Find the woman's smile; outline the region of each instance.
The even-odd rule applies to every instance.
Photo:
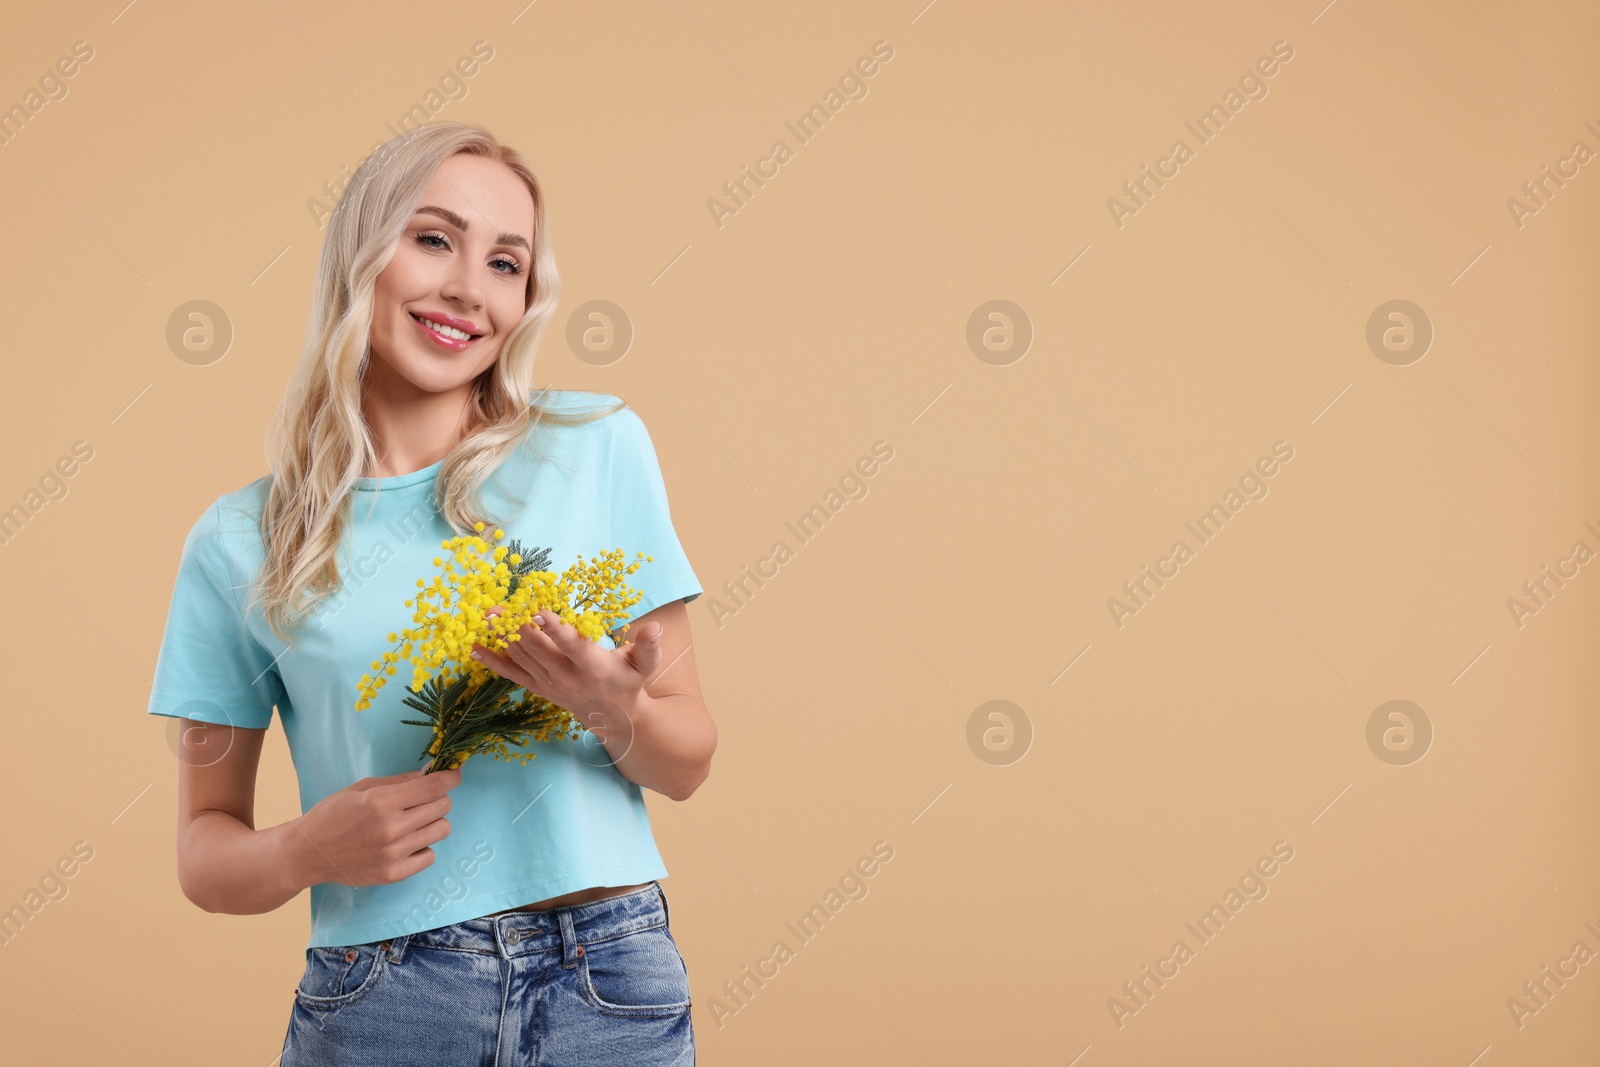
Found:
[[[452,351],[463,351],[482,336],[475,324],[446,315],[431,313],[425,316],[414,313],[408,313],[419,330],[439,346]]]

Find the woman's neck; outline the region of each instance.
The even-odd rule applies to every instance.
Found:
[[[408,474],[439,462],[455,448],[462,438],[464,417],[471,395],[471,385],[446,393],[432,393],[419,389],[407,382],[389,383],[369,380],[375,376],[369,375],[363,380],[362,403],[363,416],[373,440],[376,458],[369,476],[379,478]]]

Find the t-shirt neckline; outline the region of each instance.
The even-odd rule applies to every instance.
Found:
[[[431,480],[436,477],[444,462],[444,458],[428,466],[406,474],[379,478],[367,477],[357,478],[354,488],[361,491],[382,491],[400,488]]]

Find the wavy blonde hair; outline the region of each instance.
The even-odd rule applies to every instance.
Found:
[[[270,627],[287,644],[321,601],[343,585],[335,556],[351,517],[351,491],[377,459],[361,404],[362,377],[369,362],[375,288],[438,165],[456,153],[469,153],[501,162],[525,182],[534,203],[535,222],[523,317],[507,336],[496,362],[476,379],[463,417],[463,438],[445,458],[435,481],[435,503],[457,536],[484,520],[487,532],[499,522],[485,512],[480,491],[498,466],[521,446],[541,421],[568,426],[604,418],[627,405],[579,413],[552,410],[541,403],[550,390],[533,391],[533,366],[538,344],[561,295],[542,193],[534,173],[522,155],[478,126],[446,120],[405,131],[376,148],[357,168],[330,217],[318,265],[305,343],[268,434],[267,457],[272,474],[259,524],[266,557],[250,589],[250,604],[259,604]]]

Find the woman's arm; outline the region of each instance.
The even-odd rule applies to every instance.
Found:
[[[679,801],[687,800],[709,776],[711,760],[717,744],[717,729],[704,701],[697,672],[686,605],[680,599],[657,608],[629,624],[629,636],[636,641],[651,622],[661,624],[660,657],[626,716],[628,723],[612,729],[591,727],[606,748],[617,770],[631,781]]]
[[[205,911],[232,914],[258,914],[274,910],[312,885],[331,882],[357,887],[399,882],[436,862],[432,846],[449,835],[450,790],[461,784],[459,767],[424,775],[422,768],[389,776],[363,778],[323,798],[306,813],[264,830],[254,830],[255,782],[265,729],[232,728],[184,719],[179,777],[178,878],[185,896]]]
[[[629,780],[678,801],[686,800],[708,776],[718,734],[700,691],[686,606],[680,599],[651,610],[628,625],[629,643],[606,651],[546,609],[534,615],[544,623],[526,622],[504,652],[495,652],[475,643],[473,657],[495,672],[567,710],[603,744],[616,770]]]
[[[273,911],[312,884],[315,852],[293,819],[261,831],[254,830],[254,792],[265,729],[248,729],[182,719],[177,840],[178,881],[186,897],[204,911],[231,914],[258,914]]]

